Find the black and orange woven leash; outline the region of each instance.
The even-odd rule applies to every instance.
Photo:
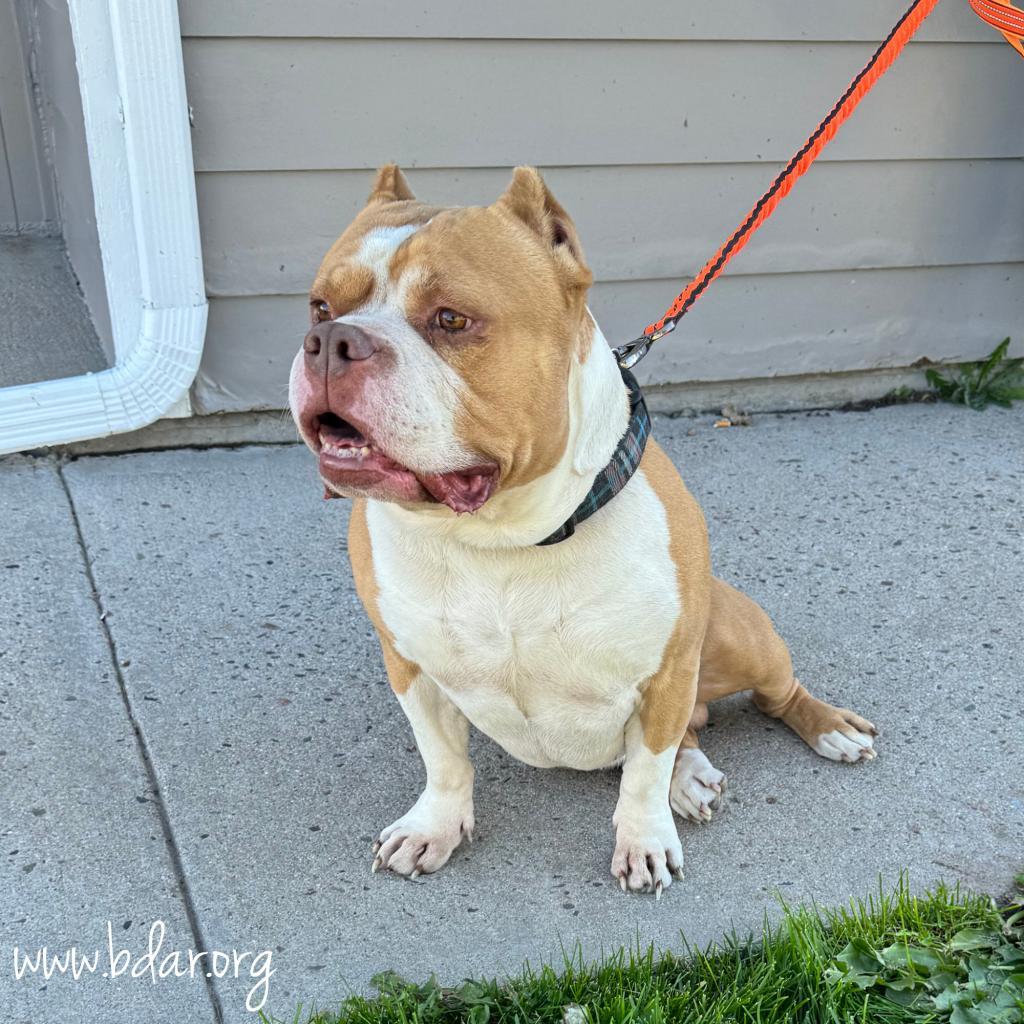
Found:
[[[700,296],[722,271],[730,259],[740,251],[820,154],[866,94],[889,68],[940,0],[915,0],[830,111],[729,238],[678,296],[662,317],[646,327],[641,336],[616,348],[615,353],[621,368],[630,369],[645,356],[654,342],[672,331]],[[1009,42],[1024,56],[1024,12],[1005,0],[968,0],[973,10],[985,21],[1003,33]]]

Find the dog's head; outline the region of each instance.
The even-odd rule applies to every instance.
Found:
[[[498,491],[526,484],[550,471],[565,454],[570,426],[570,374],[589,349],[593,329],[584,300],[591,281],[573,223],[533,168],[517,168],[506,192],[488,207],[438,208],[417,201],[397,166],[382,167],[366,206],[327,253],[310,292],[311,327],[292,366],[290,404],[303,441],[318,455],[320,474],[330,493],[398,502],[413,508],[475,512]]]

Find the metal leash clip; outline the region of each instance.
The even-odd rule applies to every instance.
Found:
[[[630,369],[646,356],[652,344],[675,329],[677,321],[667,321],[663,327],[649,335],[643,335],[614,349],[614,353],[621,368]]]

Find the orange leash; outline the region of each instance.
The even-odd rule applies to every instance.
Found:
[[[640,337],[614,349],[621,366],[629,369],[645,356],[654,342],[672,330],[733,256],[741,250],[811,165],[866,94],[889,68],[940,0],[915,0],[834,106],[752,209],[738,228],[679,295],[661,319],[647,326]],[[968,0],[972,7],[984,20],[1004,33],[1009,41],[1024,55],[1024,13],[1005,0]]]
[[[993,27],[1002,32],[1006,40],[1024,57],[1024,12],[1006,0],[969,0],[970,6],[980,18]]]

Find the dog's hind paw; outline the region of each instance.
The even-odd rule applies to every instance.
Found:
[[[874,738],[878,732],[871,723],[850,711],[843,709],[836,709],[843,720],[835,729],[822,733],[812,745],[816,753],[831,760],[851,763],[875,759]]]
[[[678,752],[670,789],[670,802],[674,811],[682,817],[701,823],[710,821],[713,813],[721,807],[721,801],[727,782],[725,775],[713,766],[704,753],[696,748],[683,748]]]

